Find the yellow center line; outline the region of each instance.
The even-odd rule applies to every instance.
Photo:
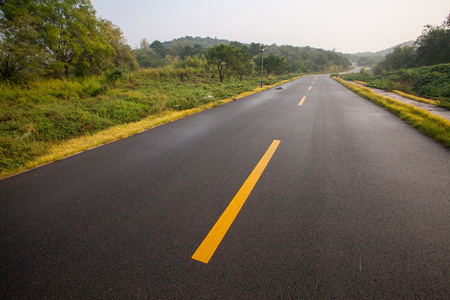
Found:
[[[298,105],[301,106],[302,105],[306,98],[306,96],[304,96],[301,100]]]
[[[312,86],[310,86],[308,90],[311,90]]]
[[[279,140],[274,140],[266,152],[252,172],[238,192],[230,203],[214,226],[193,255],[192,259],[205,263],[208,263],[214,253],[231,225],[248,197],[274,154],[281,141]]]

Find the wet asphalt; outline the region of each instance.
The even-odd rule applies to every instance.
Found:
[[[68,299],[79,298],[106,299],[399,299],[449,299],[450,292],[450,151],[414,129],[389,112],[352,93],[325,75],[314,75],[208,110],[136,135],[0,181],[0,298],[5,299]],[[192,256],[274,140],[282,141],[208,264],[193,260]],[[297,104],[306,96],[302,106]]]

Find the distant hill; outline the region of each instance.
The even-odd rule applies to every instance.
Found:
[[[223,39],[218,39],[217,37],[213,38],[209,37],[204,38],[200,37],[196,37],[186,36],[187,37],[183,37],[175,39],[171,41],[167,41],[162,43],[167,48],[171,47],[175,44],[179,43],[184,44],[188,44],[192,46],[196,45],[197,44],[202,46],[205,48],[209,48],[214,46],[215,45],[226,44],[230,44],[232,41],[227,40]]]
[[[409,41],[403,43],[384,50],[376,52],[361,52],[353,54],[348,54],[346,55],[350,55],[352,60],[356,60],[361,57],[380,56],[384,57],[386,54],[391,53],[395,50],[394,49],[398,47],[411,46],[413,45],[415,41]]]
[[[167,41],[161,43],[167,48],[174,48],[177,44],[188,45],[193,46],[197,44],[203,46],[204,49],[212,47],[216,45],[224,44],[237,43],[242,44],[247,46],[251,46],[251,44],[255,44],[259,45],[260,43],[253,41],[250,43],[243,43],[236,41],[230,41],[230,40],[207,37],[206,38],[198,37],[187,36]],[[304,49],[308,51],[316,50],[320,50],[327,51],[322,49],[310,47],[310,46],[303,47],[299,47],[287,45],[281,46],[282,47],[286,47]],[[279,47],[275,43],[271,45],[265,45],[266,51],[274,47],[276,48]]]
[[[192,46],[197,44],[202,46],[205,48],[209,48],[215,45],[225,44],[229,44],[236,41],[230,41],[230,40],[207,37],[206,38],[198,37],[187,36],[179,38],[168,41],[162,42],[163,45],[168,48],[173,46],[175,44],[179,43],[184,44],[188,44]],[[414,44],[414,41],[409,41],[381,51],[375,52],[363,52],[355,53],[351,54],[351,53],[344,54],[348,57],[355,61],[359,58],[362,57],[380,56],[383,57],[387,54],[393,52],[395,48],[399,47],[410,46]],[[243,43],[248,45],[251,43]],[[313,47],[310,48],[314,49]]]

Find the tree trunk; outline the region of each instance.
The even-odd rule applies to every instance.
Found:
[[[66,65],[65,68],[64,73],[67,78],[69,78],[69,66]]]

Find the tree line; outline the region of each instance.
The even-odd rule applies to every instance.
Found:
[[[171,63],[175,57],[182,60],[188,57],[197,56],[205,60],[211,68],[216,71],[221,81],[227,74],[234,75],[239,79],[246,75],[250,75],[252,72],[261,70],[261,48],[263,45],[259,43],[252,43],[248,45],[237,42],[233,42],[217,44],[205,49],[200,43],[192,45],[190,41],[198,41],[198,38],[194,39],[190,37],[186,37],[183,41],[179,39],[171,42],[169,47],[159,41],[154,41],[150,44],[146,39],[141,39],[140,48],[133,51],[137,61],[142,68],[161,67]],[[341,53],[308,47],[296,47],[287,45],[279,46],[274,44],[264,46],[264,67],[265,77],[273,74],[278,75],[286,73],[304,73],[330,71],[339,71],[348,68],[351,64],[350,60]]]
[[[402,69],[419,67],[450,63],[450,14],[445,21],[440,25],[426,25],[421,35],[416,39],[415,43],[411,46],[397,47],[393,52],[386,55],[384,59],[377,63],[373,68],[374,75],[380,75],[386,72]]]

